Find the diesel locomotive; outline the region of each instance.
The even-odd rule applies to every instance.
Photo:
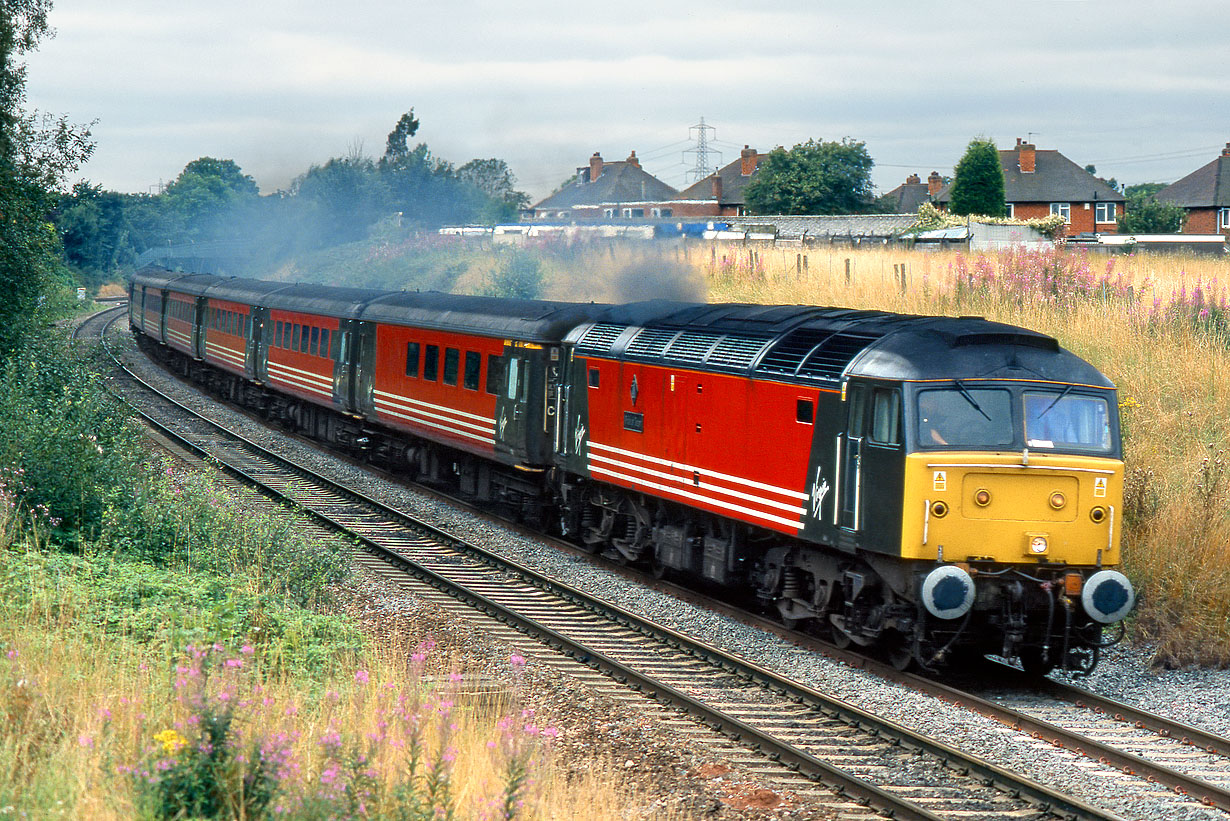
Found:
[[[1103,374],[1044,334],[980,318],[917,316],[827,307],[645,302],[622,305],[582,304],[278,283],[144,269],[131,281],[130,325],[143,345],[186,375],[273,420],[424,482],[442,485],[613,558],[759,602],[788,624],[828,633],[839,644],[877,648],[898,665],[937,669],[973,655],[998,654],[1040,673],[1056,667],[1088,673],[1136,601],[1132,585],[1119,570],[1123,470],[1115,388]]]

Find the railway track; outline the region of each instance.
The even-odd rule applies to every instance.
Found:
[[[330,526],[356,534],[367,549],[488,616],[538,639],[568,657],[626,683],[659,702],[681,708],[708,726],[759,748],[768,760],[833,787],[840,795],[897,818],[1111,818],[1115,816],[799,684],[729,654],[628,613],[440,531],[218,428],[182,406],[175,413],[197,417],[182,424],[185,444],[229,466],[229,471],[275,494],[282,495]],[[1191,781],[1186,792],[1208,800],[1206,782]],[[962,705],[971,694],[958,692],[941,697]],[[1081,743],[1071,738],[1060,743],[1080,751]],[[999,720],[1020,727],[1019,719]]]

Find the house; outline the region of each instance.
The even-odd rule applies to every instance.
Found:
[[[1230,237],[1230,143],[1227,143],[1219,156],[1212,161],[1163,189],[1155,195],[1157,200],[1176,204],[1186,209],[1188,216],[1182,232],[1189,234],[1206,234],[1221,233]]]
[[[1125,197],[1109,185],[1055,150],[1037,150],[1034,144],[1025,142],[1018,138],[1014,149],[998,150],[1004,176],[1007,216],[1019,219],[1027,219],[1058,215],[1064,218],[1066,235],[1085,233],[1116,233],[1118,220],[1124,213]],[[948,184],[936,195],[936,203],[945,211],[951,199],[952,184]]]
[[[575,179],[553,194],[528,209],[528,217],[536,221],[555,220],[588,220],[637,219],[648,217],[669,216],[660,212],[662,202],[673,199],[678,191],[642,169],[633,150],[625,161],[606,162],[597,151],[590,158],[588,166],[578,168]]]
[[[917,174],[908,175],[904,183],[891,190],[879,198],[881,203],[892,209],[892,213],[916,213],[923,203],[933,201],[936,195],[943,189],[944,181],[937,171],[933,171],[928,178],[927,183],[923,183]]]
[[[740,153],[740,158],[719,169],[713,174],[697,182],[682,191],[669,203],[661,203],[659,207],[662,216],[684,217],[734,217],[748,215],[744,192],[758,169],[761,162],[767,155],[762,155],[746,144]]]

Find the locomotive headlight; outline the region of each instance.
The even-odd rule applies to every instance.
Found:
[[[1051,507],[1056,510],[1061,510],[1066,504],[1066,496],[1061,492],[1056,491],[1050,495],[1049,502]]]
[[[1038,555],[1042,555],[1046,553],[1048,549],[1048,538],[1044,535],[1034,535],[1030,537],[1028,548],[1031,554]]]
[[[1102,570],[1093,574],[1085,583],[1081,596],[1082,605],[1085,611],[1093,620],[1103,624],[1109,624],[1122,620],[1131,610],[1135,602],[1134,591],[1130,582],[1121,572],[1110,570]]]

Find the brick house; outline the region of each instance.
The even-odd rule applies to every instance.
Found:
[[[1005,182],[1005,198],[1009,217],[1027,219],[1059,215],[1065,217],[1065,235],[1084,233],[1116,233],[1118,220],[1124,213],[1125,198],[1122,194],[1055,150],[1037,150],[1035,145],[1018,139],[1015,148],[998,151]],[[951,199],[951,184],[944,187],[935,198],[938,206],[945,211]]]
[[[933,171],[925,184],[917,174],[908,175],[905,182],[880,197],[880,202],[891,208],[893,213],[916,213],[923,203],[932,201],[944,187],[944,181],[937,171]]]
[[[642,169],[633,150],[625,161],[606,162],[597,151],[590,158],[588,166],[578,168],[575,180],[527,210],[529,218],[537,221],[554,220],[569,220],[636,219],[669,215],[661,215],[661,204],[674,198],[678,191]]]
[[[1177,204],[1187,210],[1187,218],[1181,233],[1192,234],[1209,234],[1220,233],[1230,236],[1230,143],[1227,143],[1219,156],[1209,163],[1163,189],[1156,194],[1156,200]]]
[[[712,175],[696,182],[682,191],[671,201],[660,204],[661,217],[733,217],[747,215],[744,192],[766,155],[761,155],[746,144],[740,153],[740,158],[719,169]]]

